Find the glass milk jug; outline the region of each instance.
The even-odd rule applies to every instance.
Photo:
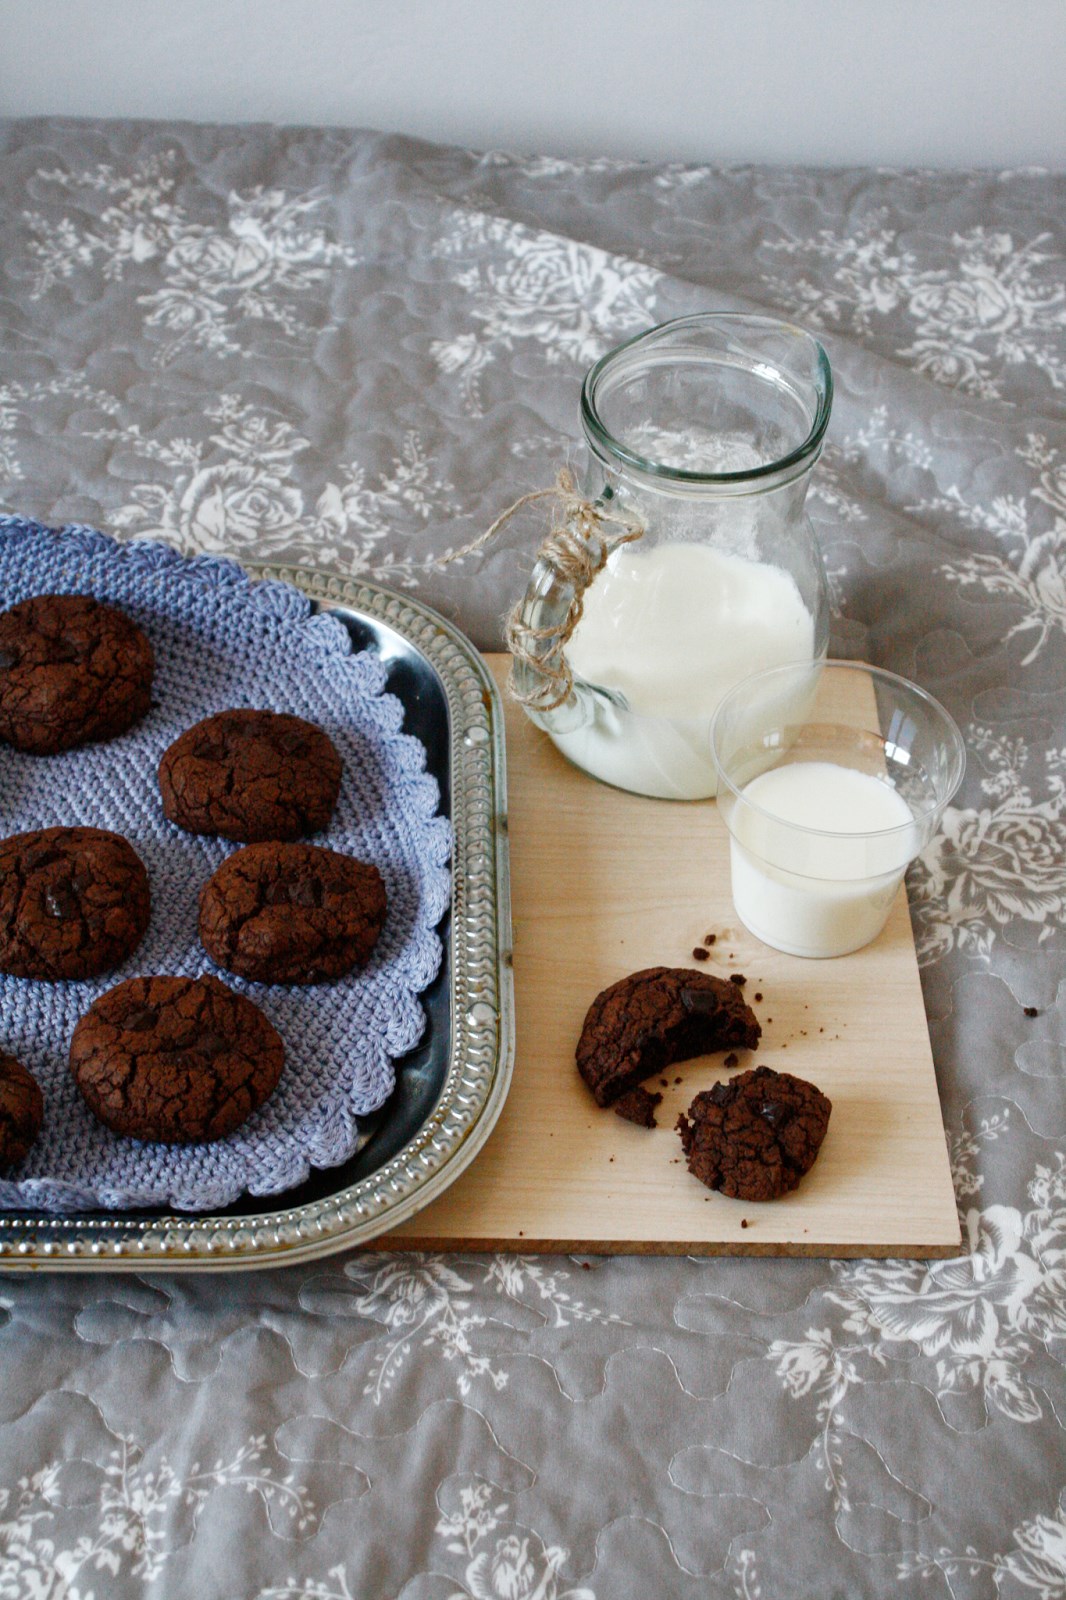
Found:
[[[589,462],[579,492],[583,512],[568,515],[567,534],[589,558],[584,569],[541,554],[515,618],[524,647],[515,651],[513,686],[528,713],[572,763],[609,784],[644,795],[675,799],[704,799],[716,793],[716,772],[708,734],[714,711],[728,689],[756,670],[824,657],[829,640],[825,572],[804,505],[809,473],[818,458],[831,409],[832,378],[825,350],[801,328],[758,315],[697,314],[653,328],[605,355],[587,374],[580,403]]]

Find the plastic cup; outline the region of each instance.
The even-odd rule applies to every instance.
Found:
[[[907,679],[862,663],[827,661],[774,668],[746,678],[723,698],[711,725],[711,748],[719,772],[718,808],[730,833],[731,882],[734,907],[744,926],[764,943],[792,955],[821,958],[844,955],[865,946],[880,934],[906,869],[934,835],[965,771],[965,749],[955,720],[932,696]]]

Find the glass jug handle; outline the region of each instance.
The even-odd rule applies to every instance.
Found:
[[[525,593],[512,610],[506,623],[506,642],[512,655],[511,690],[533,722],[547,731],[569,732],[582,725],[589,713],[588,693],[575,681],[564,650],[582,615],[584,593],[617,547],[642,537],[644,524],[611,508],[609,490],[593,501],[580,495],[572,475],[560,472],[558,486],[565,519],[552,527],[542,544]]]

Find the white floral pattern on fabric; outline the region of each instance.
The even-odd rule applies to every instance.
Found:
[[[938,1397],[969,1391],[980,1396],[988,1413],[997,1413],[1019,1424],[1036,1424],[1045,1414],[1039,1395],[1025,1374],[1035,1352],[1066,1336],[1066,1161],[1059,1151],[1054,1168],[1039,1167],[1028,1187],[1029,1211],[999,1204],[966,1209],[963,1220],[966,1255],[942,1262],[866,1261],[835,1264],[836,1287],[823,1295],[825,1307],[838,1306],[846,1312],[839,1327],[810,1328],[803,1340],[775,1340],[768,1352],[788,1393],[797,1399],[812,1392],[818,1396],[816,1454],[826,1473],[826,1484],[838,1512],[850,1506],[840,1447],[839,1409],[849,1390],[863,1381],[863,1361],[883,1367],[906,1356],[900,1346],[915,1346],[925,1382],[930,1363]],[[996,1141],[1003,1133],[1003,1122],[995,1117],[981,1127],[981,1141]],[[969,1137],[956,1152],[956,1172],[977,1150],[979,1140]]]
[[[10,381],[0,384],[0,494],[4,485],[12,487],[23,477],[23,467],[16,452],[15,433],[26,416],[49,399],[65,398],[82,403],[115,418],[121,414],[121,404],[113,395],[89,384],[80,374],[70,373],[39,381]],[[0,500],[0,511],[6,509]]]
[[[955,485],[939,496],[919,502],[908,509],[920,515],[948,513],[974,531],[992,534],[997,544],[992,551],[976,551],[951,561],[940,570],[961,588],[977,588],[991,599],[1008,600],[1019,606],[1023,614],[1006,635],[1007,640],[1019,635],[1035,635],[1022,666],[1032,663],[1057,632],[1066,635],[1066,455],[1041,436],[1032,433],[1017,454],[1039,474],[1030,497],[1053,509],[1053,525],[1039,532],[1030,526],[1031,512],[1024,499],[1008,495],[995,497],[987,507],[968,503]]]
[[[914,1576],[925,1579],[941,1576],[949,1581],[956,1576],[973,1579],[986,1572],[992,1579],[998,1595],[1002,1578],[1012,1578],[1026,1590],[1035,1591],[1036,1600],[1066,1600],[1066,1495],[1065,1491],[1059,1502],[1056,1516],[1040,1514],[1013,1529],[1014,1549],[983,1559],[975,1546],[968,1546],[961,1554],[942,1547],[932,1553],[910,1552],[899,1562],[898,1575],[901,1580]]]
[[[86,1530],[62,1548],[60,1537],[70,1538],[69,1505],[62,1492],[62,1475],[69,1462],[56,1459],[17,1483],[14,1489],[0,1488],[0,1594],[11,1598],[32,1596],[37,1600],[92,1600],[93,1594],[107,1594],[109,1582],[121,1576],[151,1583],[162,1575],[170,1553],[175,1511],[182,1506],[195,1522],[215,1491],[235,1488],[258,1497],[270,1507],[276,1532],[285,1539],[305,1534],[316,1520],[309,1494],[292,1473],[281,1474],[268,1462],[266,1437],[250,1437],[229,1460],[218,1459],[208,1468],[195,1461],[180,1472],[164,1457],[154,1470],[147,1468],[142,1451],[129,1440],[110,1453],[110,1459],[97,1478],[96,1495],[76,1506],[77,1520]],[[57,1527],[61,1510],[66,1511],[63,1536]]]
[[[431,344],[431,353],[443,373],[459,375],[464,404],[472,417],[484,414],[479,379],[487,365],[527,341],[538,347],[549,364],[567,360],[579,368],[587,367],[615,343],[654,321],[654,292],[662,276],[658,270],[554,234],[539,233],[499,217],[473,210],[455,212],[453,224],[433,248],[439,259],[457,264],[451,280],[471,297],[470,315],[476,328]]]
[[[1047,797],[1037,802],[1023,778],[1029,752],[1025,739],[1000,737],[985,727],[969,729],[967,745],[981,755],[989,771],[980,787],[991,803],[980,809],[947,807],[939,832],[910,871],[908,880],[919,960],[925,966],[956,948],[987,959],[997,932],[1017,919],[1037,926],[1041,943],[1066,926],[1066,749],[1046,751]]]
[[[490,1506],[494,1495],[490,1485],[478,1483],[462,1488],[458,1512],[440,1516],[434,1531],[445,1538],[448,1552],[469,1557],[463,1576],[463,1587],[449,1595],[446,1600],[597,1600],[591,1588],[560,1588],[559,1575],[570,1553],[561,1546],[547,1546],[535,1535],[523,1530],[494,1538],[491,1548],[476,1548],[500,1527],[509,1507],[505,1504]]]
[[[574,160],[556,156],[538,155],[524,156],[501,150],[476,153],[478,165],[489,167],[506,167],[528,179],[563,179],[592,174],[617,174],[639,170],[641,163],[632,159],[605,157],[588,157]]]
[[[108,197],[95,226],[37,211],[23,214],[30,231],[29,251],[35,264],[34,293],[41,297],[59,282],[98,265],[105,279],[122,280],[128,268],[157,263],[163,287],[137,297],[146,310],[145,326],[161,330],[165,338],[156,359],[165,366],[187,345],[222,355],[247,353],[237,336],[241,320],[270,323],[286,338],[295,339],[307,331],[296,304],[301,293],[324,282],[333,264],[355,265],[361,258],[353,246],[335,242],[313,219],[326,198],[317,192],[288,196],[283,189],[258,186],[243,194],[232,192],[227,196],[227,219],[218,226],[195,222],[180,199],[177,153],[170,149],[148,158],[132,173],[124,176],[105,164],[74,173],[60,169],[38,170],[37,180],[77,199],[86,191]]]
[[[110,514],[111,528],[124,535],[162,538],[188,554],[221,552],[263,560],[283,554],[300,565],[338,566],[352,576],[370,575],[409,588],[418,586],[419,574],[440,565],[453,551],[449,548],[423,558],[382,548],[386,540],[456,516],[452,485],[434,474],[418,434],[409,430],[389,471],[372,484],[358,462],[342,467],[309,507],[294,477],[294,462],[310,445],[288,421],[265,413],[227,393],[205,413],[219,427],[204,444],[180,437],[165,441],[144,436],[137,424],[98,430],[89,436],[116,442],[142,462],[155,464],[162,481],[134,485],[128,502]]]
[[[912,343],[895,348],[895,355],[939,383],[990,399],[1003,395],[1003,369],[1027,364],[1040,370],[1055,389],[1066,387],[1066,363],[1060,346],[1066,326],[1066,288],[1062,283],[1060,258],[1049,248],[1049,233],[1017,244],[1011,234],[978,227],[951,236],[949,244],[957,259],[954,268],[925,268],[882,212],[848,236],[824,228],[815,237],[769,241],[764,247],[795,259],[826,263],[832,271],[830,286],[805,276],[784,278],[764,274],[764,281],[777,302],[812,325],[847,329],[861,336],[868,334],[877,320],[902,311],[916,328]]]
[[[830,1297],[849,1311],[843,1328],[876,1342],[883,1357],[887,1342],[915,1343],[925,1358],[934,1358],[938,1393],[969,1389],[980,1391],[987,1406],[1019,1422],[1036,1422],[1044,1413],[1039,1399],[1022,1371],[1039,1343],[1066,1335],[1066,1213],[1050,1214],[1037,1207],[1023,1215],[1014,1207],[994,1205],[982,1211],[971,1207],[963,1217],[965,1256],[943,1263],[865,1263],[845,1274],[840,1290]]]
[[[445,1361],[455,1363],[457,1393],[468,1396],[475,1380],[485,1378],[498,1393],[508,1385],[508,1374],[474,1349],[477,1333],[489,1320],[472,1309],[476,1278],[497,1295],[525,1305],[531,1301],[558,1328],[581,1322],[620,1323],[621,1319],[575,1298],[565,1286],[569,1274],[531,1257],[489,1256],[472,1268],[470,1278],[464,1277],[443,1257],[411,1254],[402,1256],[365,1256],[345,1266],[344,1275],[353,1288],[337,1288],[332,1281],[305,1291],[303,1301],[308,1308],[375,1319],[387,1328],[391,1336],[375,1354],[362,1392],[378,1407],[392,1388],[416,1345],[438,1348]]]
[[[570,1554],[561,1546],[546,1546],[537,1535],[522,1527],[513,1532],[497,1532],[511,1521],[509,1505],[489,1483],[475,1480],[461,1486],[455,1511],[442,1511],[433,1529],[443,1542],[443,1551],[433,1557],[434,1576],[442,1576],[441,1565],[451,1566],[448,1556],[466,1558],[459,1589],[451,1591],[445,1600],[597,1600],[593,1591],[586,1587],[561,1587],[559,1575]],[[350,1585],[345,1566],[332,1567],[325,1579],[287,1579],[283,1584],[260,1590],[255,1600],[369,1600],[364,1589]]]

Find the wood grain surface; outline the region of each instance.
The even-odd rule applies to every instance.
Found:
[[[840,1256],[949,1256],[960,1250],[959,1227],[906,899],[901,890],[882,936],[863,952],[820,962],[786,956],[761,944],[737,922],[730,898],[727,834],[713,802],[675,803],[645,799],[606,787],[571,766],[514,705],[506,702],[517,1041],[514,1079],[507,1103],[484,1150],[446,1193],[376,1244],[374,1248]],[[759,1050],[741,1055],[743,1067],[761,1063],[812,1080],[834,1103],[829,1130],[817,1163],[794,1193],[774,1203],[751,1204],[710,1192],[686,1171],[674,1123],[695,1093],[729,1076],[719,1055],[680,1065],[647,1085],[664,1093],[656,1130],[643,1130],[596,1106],[574,1067],[574,1049],[587,1008],[598,991],[631,971],[657,964],[747,977],[746,994],[765,1030]],[[717,936],[707,963],[691,956],[710,932]],[[502,688],[508,659],[487,658]]]

